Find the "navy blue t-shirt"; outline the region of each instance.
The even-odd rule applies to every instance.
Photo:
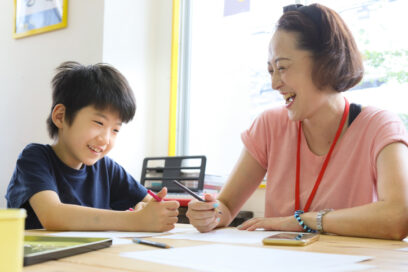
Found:
[[[104,209],[121,210],[125,210],[134,206],[146,196],[147,190],[139,183],[118,164],[108,157],[104,157],[91,166],[84,165],[81,169],[77,170],[69,167],[62,162],[57,156],[50,145],[30,144],[22,151],[18,158],[15,169],[8,187],[6,196],[8,208],[23,208],[27,209],[26,229],[43,228],[36,215],[29,203],[29,199],[36,193],[46,190],[51,190],[57,193],[62,203],[71,204]]]

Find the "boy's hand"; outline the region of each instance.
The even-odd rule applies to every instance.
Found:
[[[146,207],[147,203],[150,201],[156,201],[155,199],[149,196],[149,198],[148,200],[144,199],[138,203],[137,203],[133,209],[133,211],[139,211]],[[167,194],[167,189],[168,188],[164,187],[162,189],[157,195],[159,198],[164,199],[164,198]]]
[[[147,202],[141,201],[138,203],[137,203],[133,209],[135,211],[139,211],[144,208],[147,204]]]
[[[159,232],[168,231],[174,228],[174,224],[178,222],[178,212],[179,202],[175,201],[161,201],[159,202],[152,198],[150,201],[146,202],[143,208],[135,213],[139,215],[137,219],[143,221],[138,223],[143,225],[146,231],[155,231]],[[164,188],[156,195],[162,199],[167,195],[167,188]]]
[[[167,189],[168,188],[164,187],[156,194],[159,198],[164,199],[167,194]]]

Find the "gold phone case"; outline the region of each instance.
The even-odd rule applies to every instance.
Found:
[[[320,235],[316,234],[309,234],[301,233],[299,234],[293,235],[293,237],[281,237],[278,235],[274,235],[267,237],[263,239],[263,244],[266,245],[277,245],[298,246],[304,246],[314,242],[318,240]],[[288,234],[286,235],[290,235],[292,234]]]

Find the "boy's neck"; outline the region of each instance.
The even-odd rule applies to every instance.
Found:
[[[74,169],[79,170],[82,168],[83,164],[84,163],[76,163],[70,162],[68,156],[66,155],[67,153],[64,148],[61,144],[62,143],[57,142],[56,144],[52,145],[51,146],[53,150],[57,156],[63,163],[69,167]]]

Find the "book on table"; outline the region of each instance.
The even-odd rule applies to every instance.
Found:
[[[112,239],[108,238],[98,238],[76,237],[62,237],[42,235],[26,235],[24,238],[24,266],[40,263],[46,261],[53,260],[74,255],[83,253],[108,247],[112,245]]]

